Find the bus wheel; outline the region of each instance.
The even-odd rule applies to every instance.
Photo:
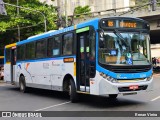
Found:
[[[75,85],[73,80],[72,79],[70,80],[69,91],[70,99],[72,103],[74,103],[78,101],[78,94],[77,94]]]
[[[119,94],[111,94],[110,93],[109,98],[114,99],[116,99],[118,95]]]
[[[20,88],[20,91],[24,93],[26,92],[26,87],[25,80],[24,76],[20,76],[19,84]]]

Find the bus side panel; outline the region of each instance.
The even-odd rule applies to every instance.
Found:
[[[50,71],[50,62],[48,61],[38,61],[36,62],[31,62],[28,68],[29,73],[30,71],[31,76],[34,86],[34,87],[46,89],[51,89],[51,81],[50,79],[51,77],[49,73]]]
[[[16,79],[15,82],[16,80],[16,85],[19,86],[19,81],[20,75],[23,75],[25,78],[26,84],[31,83],[32,83],[32,80],[30,72],[28,71],[29,63],[22,62],[24,63],[17,63],[16,65],[15,72],[16,70],[15,75]]]
[[[74,61],[70,62],[64,62],[64,59],[68,59],[66,58],[59,60],[54,60],[52,61],[52,65],[51,69],[52,73],[51,72],[52,76],[52,80],[51,78],[52,85],[52,89],[54,90],[58,90],[62,91],[64,77],[67,75],[73,76],[71,77],[74,79],[75,83],[76,86],[76,76],[75,72],[76,74],[76,69],[74,65],[74,62],[76,62],[76,60],[74,57]]]
[[[74,57],[74,61],[70,62],[64,62],[63,58],[59,58],[61,59],[46,60],[38,61],[39,60],[28,62],[22,63],[18,63],[16,69],[16,77],[17,75],[16,81],[18,85],[19,81],[19,78],[21,74],[25,76],[26,84],[28,87],[32,87],[46,89],[50,89],[55,90],[62,91],[63,83],[64,78],[67,74],[72,76],[75,81],[76,76],[75,72],[76,70],[74,65],[75,59]]]

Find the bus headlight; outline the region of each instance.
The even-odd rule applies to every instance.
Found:
[[[107,76],[107,75],[101,72],[100,71],[100,76],[101,76],[105,79],[113,83],[117,83],[118,82],[117,79],[110,77],[112,76]]]
[[[152,79],[152,75],[149,77],[147,77],[146,81],[150,81]]]
[[[113,83],[117,83],[118,82],[117,79],[113,78],[109,76],[108,75],[107,80]]]

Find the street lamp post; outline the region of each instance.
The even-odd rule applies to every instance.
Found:
[[[7,3],[3,2],[3,4],[16,7],[19,8],[20,8],[32,11],[39,13],[43,16],[44,20],[44,28],[45,26],[44,31],[47,32],[46,18],[44,14],[41,12],[37,10],[33,10],[33,9],[20,6]]]

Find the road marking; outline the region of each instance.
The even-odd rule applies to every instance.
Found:
[[[59,106],[66,104],[71,103],[71,101],[67,101],[69,102],[66,102],[58,104],[51,106],[43,108],[36,110],[34,111],[39,111],[51,108]]]
[[[150,101],[156,101],[154,100],[160,99],[160,96],[159,96],[155,98]]]

